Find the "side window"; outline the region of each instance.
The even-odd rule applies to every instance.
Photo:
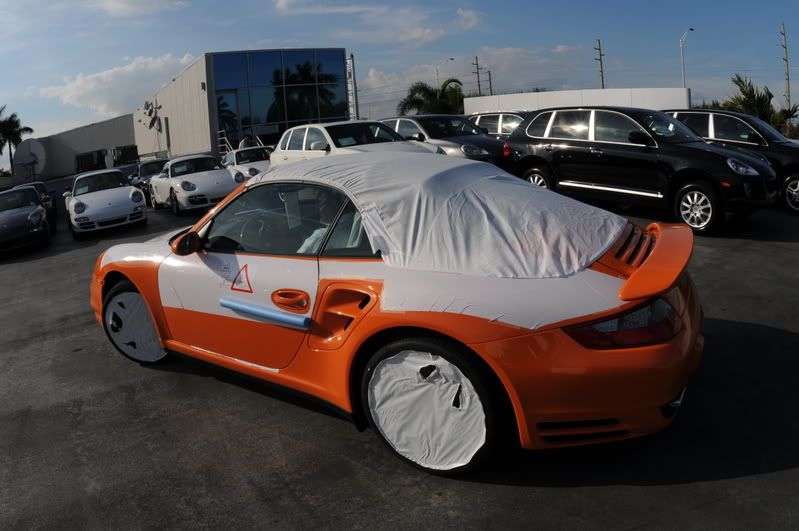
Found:
[[[288,150],[303,150],[303,145],[304,139],[307,128],[294,129],[288,145]]]
[[[312,127],[308,129],[305,140],[305,150],[310,150],[314,149],[314,143],[319,142],[323,144],[327,144],[324,134],[317,128]],[[317,150],[321,149],[318,144],[316,147]]]
[[[404,138],[413,135],[420,133],[421,131],[414,123],[408,120],[399,120],[399,125],[398,134]]]
[[[549,138],[573,139],[588,140],[590,115],[590,111],[575,110],[571,111],[557,111],[549,134]]]
[[[531,137],[543,138],[552,115],[552,112],[545,112],[535,117],[530,123],[527,128],[527,135]]]
[[[386,120],[382,122],[384,124],[391,129],[396,131],[397,120],[391,119],[393,120]]]
[[[521,122],[522,118],[518,116],[509,114],[503,114],[502,117],[502,121],[501,132],[508,134],[512,133],[518,126]]]
[[[314,255],[318,253],[331,224],[346,200],[345,195],[333,189],[315,185],[281,183],[257,186],[241,194],[214,217],[204,237],[205,249],[211,252],[242,252],[275,255]]]
[[[759,137],[753,129],[742,121],[736,118],[724,115],[714,114],[714,138],[724,140],[743,142],[757,142]]]
[[[233,152],[229,152],[225,155],[224,162],[226,164],[232,164],[233,162],[234,153]]]
[[[487,129],[489,134],[496,134],[499,130],[499,115],[482,115],[479,119],[478,126],[481,128]]]
[[[695,133],[699,136],[705,138],[709,138],[709,114],[699,113],[679,113],[676,118],[691,129]]]
[[[360,257],[372,257],[377,255],[372,250],[367,235],[363,228],[361,216],[352,201],[348,202],[331,233],[321,256]]]
[[[285,132],[279,144],[279,149],[284,150],[288,149],[289,138],[290,138],[292,131],[289,131]]]
[[[643,128],[626,116],[612,112],[600,111],[598,109],[595,113],[595,126],[594,139],[598,141],[622,143],[630,143],[629,136],[631,132],[644,132]]]

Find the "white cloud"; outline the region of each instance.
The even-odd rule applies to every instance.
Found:
[[[364,13],[376,10],[381,10],[380,6],[365,4],[336,4],[324,3],[306,0],[275,0],[275,8],[279,13],[287,15],[311,15],[315,14],[319,15],[330,14],[353,14]]]
[[[170,54],[166,54],[159,57],[137,57],[127,64],[87,75],[80,73],[73,78],[66,77],[63,84],[39,88],[39,95],[43,97],[58,98],[63,104],[90,109],[98,115],[105,117],[130,112],[145,99],[149,97],[162,85],[194,60],[193,56],[187,53],[182,57],[176,57]]]
[[[558,44],[551,49],[551,53],[566,53],[574,51],[580,48],[578,46],[574,46],[563,44]]]
[[[463,30],[469,29],[477,25],[478,21],[478,15],[474,10],[458,8],[456,12],[456,17],[457,23]]]
[[[112,16],[127,16],[153,13],[168,10],[179,9],[188,3],[184,0],[91,0],[88,2],[80,2],[80,4],[90,8],[96,9]]]

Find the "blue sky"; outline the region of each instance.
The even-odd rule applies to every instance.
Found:
[[[441,79],[452,76],[463,80],[467,92],[477,87],[470,63],[478,54],[482,66],[492,71],[495,90],[591,88],[598,86],[593,44],[600,37],[605,54],[607,87],[680,86],[679,37],[690,24],[697,30],[689,35],[686,47],[687,78],[695,99],[727,97],[732,91],[728,78],[737,71],[769,86],[781,105],[784,86],[778,27],[781,20],[787,23],[789,49],[795,57],[791,75],[799,80],[799,26],[795,2],[632,2],[595,1],[539,2],[508,0],[501,2],[405,2],[294,0],[43,0],[0,0],[3,23],[0,33],[0,60],[5,67],[0,88],[0,104],[4,103],[40,136],[135,110],[138,105],[187,64],[206,51],[287,47],[340,46],[355,54],[362,112],[374,118],[391,113],[407,85],[414,80],[435,81],[435,65],[439,65]],[[795,101],[799,101],[799,84],[794,83]]]

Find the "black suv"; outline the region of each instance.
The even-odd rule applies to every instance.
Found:
[[[500,140],[507,140],[513,132],[524,119],[528,117],[531,113],[526,111],[498,112],[480,112],[469,115],[467,119],[473,122],[484,131],[487,135],[492,136]]]
[[[690,128],[699,136],[713,144],[744,149],[768,159],[782,184],[779,189],[780,202],[791,214],[799,215],[799,143],[793,142],[767,123],[753,116],[741,113],[717,110],[665,110]]]
[[[778,185],[775,172],[766,160],[741,150],[734,150],[708,144],[680,122],[662,112],[643,109],[615,107],[541,109],[520,124],[508,140],[514,153],[515,173],[531,183],[554,190],[628,203],[633,201],[670,207],[678,218],[700,233],[711,231],[723,223],[727,211],[746,211],[775,202]]]

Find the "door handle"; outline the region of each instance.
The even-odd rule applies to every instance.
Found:
[[[604,152],[600,149],[595,147],[590,147],[590,153],[597,156],[601,156],[603,153]]]
[[[310,300],[310,296],[305,292],[301,290],[291,289],[278,289],[273,292],[271,296],[272,302],[278,307],[290,312],[303,314],[309,312]]]

